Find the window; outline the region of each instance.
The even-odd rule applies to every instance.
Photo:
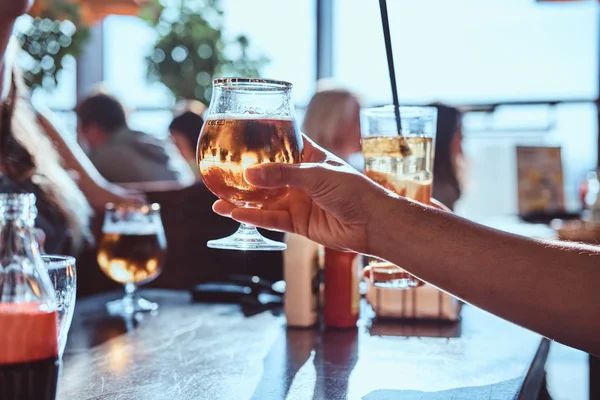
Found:
[[[111,92],[120,99],[131,112],[130,119],[131,127],[151,134],[162,136],[166,135],[171,118],[171,113],[159,110],[168,110],[174,105],[174,99],[168,88],[159,82],[149,82],[146,77],[146,70],[145,57],[150,53],[157,36],[153,28],[137,17],[123,16],[111,16],[105,19],[103,28],[104,34],[104,82]],[[151,112],[137,112],[141,109],[147,108],[158,109],[155,115]]]
[[[223,6],[225,13],[225,35],[232,39],[241,34],[248,36],[252,50],[267,57],[272,61],[263,69],[263,77],[290,81],[296,85],[294,95],[297,103],[303,104],[308,101],[315,87],[315,45],[314,0],[284,4],[276,0],[259,0],[252,2],[237,0],[223,0]],[[165,135],[172,116],[169,111],[174,103],[174,98],[167,88],[159,82],[147,82],[145,60],[157,36],[154,29],[138,18],[121,16],[109,16],[104,23],[104,63],[105,83],[114,94],[124,101],[125,105],[132,111],[130,121],[133,128],[157,135]]]
[[[598,94],[598,6],[594,1],[559,4],[541,4],[531,0],[423,0],[418,2],[410,1],[388,1],[388,6],[399,93],[402,102],[421,104],[441,101],[456,105],[514,100],[547,100],[578,99],[594,101]],[[493,115],[468,114],[465,118],[463,146],[468,163],[468,185],[458,207],[459,212],[471,218],[483,220],[493,215],[517,213],[515,145],[562,145],[567,205],[570,210],[578,209],[578,183],[596,163],[597,124],[595,106],[590,103],[544,107],[503,107]],[[337,82],[358,91],[369,104],[391,103],[391,98],[378,1],[368,0],[360,3],[337,0],[335,8],[335,38],[334,77]],[[476,122],[483,118],[491,123],[482,126]]]
[[[239,34],[247,35],[253,48],[270,58],[271,62],[264,68],[263,77],[288,81],[294,84],[294,94],[295,102],[300,105],[307,104],[316,87],[316,26],[315,21],[316,9],[315,0],[291,1],[269,0],[224,0],[224,6],[228,35],[233,37]]]
[[[597,4],[590,2],[566,4],[539,4],[532,0],[423,0],[419,1],[388,1],[388,6],[399,93],[403,101],[415,103],[437,101],[464,103],[522,99],[595,98],[597,94]],[[335,43],[334,74],[337,81],[354,88],[364,95],[368,103],[387,103],[391,101],[384,43],[377,0],[366,0],[360,3],[337,0],[335,11]]]

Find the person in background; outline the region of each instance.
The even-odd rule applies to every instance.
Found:
[[[162,182],[175,182],[182,185],[189,185],[195,181],[194,174],[179,152],[171,142],[162,140],[141,132],[133,130],[128,127],[125,110],[122,104],[113,96],[103,93],[96,93],[86,98],[77,106],[76,111],[78,118],[78,137],[83,147],[87,148],[88,156],[99,171],[108,181],[115,183]]]
[[[196,148],[201,129],[204,122],[202,116],[192,111],[185,111],[174,118],[169,127],[170,134],[173,141],[180,152],[197,176],[199,176],[199,171],[196,156]]]
[[[357,169],[362,170],[362,165],[360,121],[360,102],[357,96],[348,90],[336,88],[327,88],[316,93],[309,102],[303,122],[302,129],[311,139],[321,146],[347,161]]]
[[[462,113],[456,108],[440,104],[434,104],[438,111],[437,122],[437,131],[435,141],[435,150],[432,197],[439,201],[453,211],[456,201],[461,197],[462,185],[461,180],[464,162],[462,147]]]
[[[14,54],[7,50],[14,20],[27,9],[30,3],[20,0],[0,2],[0,192],[31,193],[36,194],[38,214],[35,223],[45,234],[44,247],[48,253],[74,254],[78,250],[89,236],[89,222],[92,211],[87,200],[72,178],[61,165],[59,156],[49,140],[38,126],[35,113],[27,97],[28,92],[14,65]]]
[[[95,211],[103,211],[107,203],[124,204],[137,204],[144,201],[144,195],[139,192],[129,190],[108,181],[103,177],[75,140],[71,138],[59,128],[59,124],[55,122],[53,113],[45,107],[34,105],[37,116],[38,125],[53,143],[61,158],[64,167],[70,172],[77,184]]]
[[[12,64],[12,77],[19,88],[19,96],[29,103],[33,110],[39,127],[50,140],[61,158],[62,164],[68,171],[74,179],[94,210],[103,210],[107,203],[138,203],[143,200],[143,196],[139,193],[132,192],[109,182],[100,174],[75,140],[62,130],[56,121],[53,113],[48,107],[41,103],[33,104],[31,100],[31,92],[24,82],[23,73],[14,60],[21,48],[16,38],[12,37],[9,42],[6,55],[7,63]]]

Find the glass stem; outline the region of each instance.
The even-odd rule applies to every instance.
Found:
[[[246,235],[250,236],[254,236],[259,235],[259,232],[258,232],[256,227],[255,226],[243,223],[240,223],[240,226],[236,234],[242,235],[246,236]]]
[[[133,283],[127,283],[123,286],[125,286],[125,295],[123,299],[126,304],[134,305],[134,302],[137,288],[135,284]]]

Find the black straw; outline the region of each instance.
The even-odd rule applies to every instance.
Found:
[[[391,86],[395,116],[398,135],[402,135],[402,129],[400,113],[398,93],[397,89],[396,78],[393,56],[390,32],[388,13],[386,0],[379,0],[382,24],[387,58],[388,68]]]

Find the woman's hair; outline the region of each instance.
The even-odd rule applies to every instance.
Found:
[[[349,91],[344,89],[326,89],[316,93],[309,102],[304,119],[302,128],[305,133],[318,144],[335,153],[338,148],[346,141],[353,140],[360,142],[360,137],[352,138],[345,136],[341,136],[339,127],[352,121],[353,118],[358,118],[358,113],[360,109],[360,102],[356,95]]]
[[[453,151],[453,142],[457,134],[461,131],[462,121],[462,113],[456,108],[440,104],[433,104],[437,109],[437,129],[435,141],[434,164],[434,193],[436,190],[436,184],[439,189],[443,186],[445,191],[451,190],[455,193],[456,199],[460,196],[462,188],[459,169],[462,158],[462,151],[457,154]],[[452,204],[446,204],[447,206],[452,208]],[[445,202],[441,199],[437,199],[443,202]]]
[[[15,65],[12,70],[13,77],[9,94],[2,108],[2,122],[0,136],[0,162],[6,176],[17,183],[21,182],[30,181],[37,185],[45,195],[45,199],[58,208],[65,219],[71,232],[73,246],[77,249],[88,232],[89,220],[92,212],[88,202],[76,184],[66,171],[61,165],[59,157],[51,142],[38,126],[36,117],[28,98],[29,91],[25,84],[20,71]]]

